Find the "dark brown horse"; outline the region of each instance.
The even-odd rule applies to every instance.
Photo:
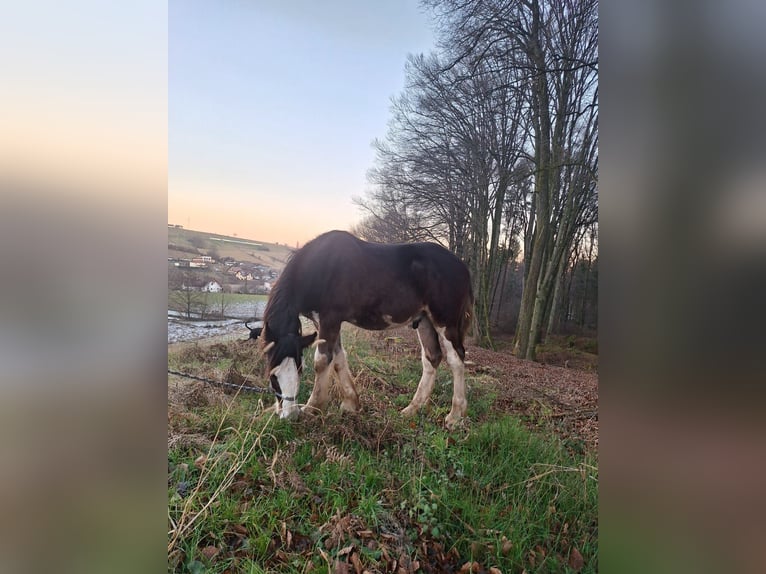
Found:
[[[445,419],[448,426],[456,423],[466,412],[464,373],[464,338],[473,308],[473,293],[468,269],[455,255],[439,245],[426,243],[388,245],[365,242],[344,231],[330,231],[317,237],[293,254],[273,289],[265,310],[263,337],[267,354],[271,385],[278,397],[277,408],[282,418],[297,416],[300,411],[295,399],[298,393],[303,349],[314,343],[315,385],[305,409],[324,409],[329,399],[329,389],[332,371],[336,373],[340,386],[343,410],[358,412],[360,404],[341,341],[340,330],[342,322],[347,321],[363,329],[378,330],[410,323],[417,331],[422,350],[423,373],[411,403],[401,412],[411,416],[426,403],[434,386],[436,370],[444,354],[453,374],[452,409]],[[313,321],[319,334],[302,335],[300,314]]]

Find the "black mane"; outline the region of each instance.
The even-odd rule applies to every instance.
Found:
[[[299,368],[301,365],[302,351],[300,347],[300,341],[302,334],[301,324],[298,312],[291,300],[291,287],[293,283],[291,276],[293,272],[290,264],[295,253],[293,253],[283,273],[272,289],[264,314],[263,339],[266,345],[272,342],[276,343],[268,352],[268,366],[269,370],[280,364],[285,358],[290,357],[295,359]]]

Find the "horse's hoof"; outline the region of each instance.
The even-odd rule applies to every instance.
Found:
[[[406,417],[412,417],[416,415],[418,411],[418,409],[412,405],[410,405],[403,409],[402,408],[401,414]]]
[[[445,424],[448,429],[454,429],[460,424],[463,419],[460,415],[454,415],[450,412],[445,418]]]
[[[353,413],[357,413],[361,411],[361,405],[357,402],[347,402],[345,401],[341,403],[341,411],[346,412]]]

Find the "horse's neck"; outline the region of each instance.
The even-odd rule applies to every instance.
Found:
[[[300,319],[298,311],[292,307],[287,305],[285,305],[280,308],[276,314],[277,319],[275,322],[279,327],[280,335],[287,335],[296,333],[296,327],[300,333]]]

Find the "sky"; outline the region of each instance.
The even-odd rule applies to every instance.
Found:
[[[191,229],[300,246],[325,230],[349,228],[363,216],[351,198],[363,195],[368,186],[365,173],[374,165],[373,139],[385,137],[391,101],[403,88],[406,55],[431,52],[435,42],[430,18],[414,0],[388,0],[381,2],[351,0],[229,1],[171,0],[168,5],[168,222]]]

